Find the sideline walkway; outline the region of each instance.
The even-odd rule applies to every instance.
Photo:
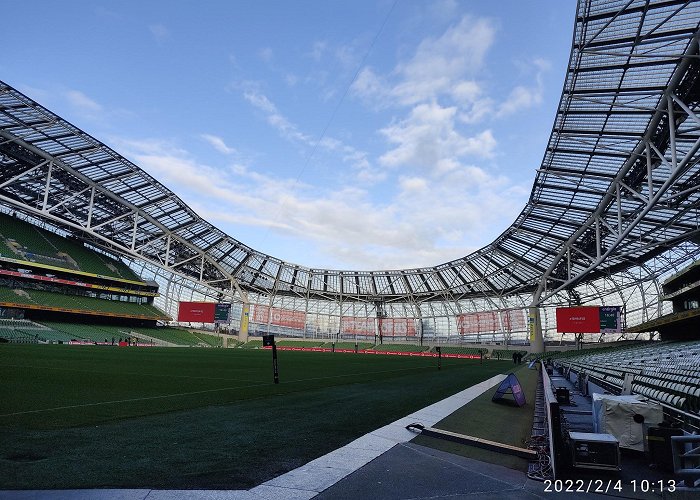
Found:
[[[391,450],[321,493],[315,499],[320,500],[353,500],[357,499],[388,500],[482,499],[505,500],[565,498],[603,499],[602,495],[546,492],[544,483],[528,479],[525,473],[497,465],[483,462],[412,443],[400,443]]]
[[[405,429],[406,425],[418,421],[427,426],[432,426],[503,380],[507,375],[497,375],[491,378],[369,433],[343,447],[249,490],[160,490],[138,489],[60,490],[26,490],[0,491],[0,498],[11,500],[67,499],[74,500],[104,499],[109,500],[182,500],[186,499],[277,500],[301,500],[310,499],[329,488],[389,450],[414,438],[416,434]]]

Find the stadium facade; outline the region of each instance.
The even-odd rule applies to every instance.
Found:
[[[492,243],[455,261],[417,269],[360,271],[316,269],[293,264],[251,248],[202,219],[173,192],[117,152],[0,80],[0,209],[126,261],[143,280],[158,282],[160,293],[155,302],[168,316],[177,317],[178,300],[230,301],[234,304],[231,328],[242,333],[272,331],[289,336],[355,338],[378,337],[426,342],[533,342],[533,350],[541,350],[543,340],[558,340],[553,308],[563,305],[622,305],[626,327],[635,327],[670,312],[671,305],[660,300],[663,281],[699,258],[698,211],[700,179],[700,55],[698,49],[700,3],[693,1],[623,1],[581,0],[577,6],[570,59],[552,130],[541,165],[532,167],[535,178],[529,200],[516,220]]]

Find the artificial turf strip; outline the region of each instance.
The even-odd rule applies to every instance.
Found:
[[[0,415],[63,404],[67,406],[103,401],[106,395],[115,400],[189,391],[200,394],[66,409],[0,417],[0,489],[21,489],[119,487],[246,489],[303,464],[345,444],[362,435],[509,368],[507,362],[450,361],[438,372],[432,359],[347,354],[280,352],[281,385],[272,385],[270,352],[230,350],[40,346],[1,346],[0,351]],[[219,391],[236,383],[244,388]]]
[[[537,370],[530,370],[525,363],[515,371],[526,397],[526,405],[519,407],[507,404],[492,402],[492,397],[496,390],[496,386],[439,422],[433,427],[524,448],[531,436],[534,413],[534,401],[538,375]],[[497,464],[523,471],[527,470],[527,460],[509,455],[420,435],[413,439],[415,443],[474,459]],[[511,361],[510,366],[502,364],[504,370],[512,370],[513,366]],[[512,395],[505,395],[506,399],[512,400]]]

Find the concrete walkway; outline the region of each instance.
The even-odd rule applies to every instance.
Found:
[[[369,433],[343,447],[249,490],[158,490],[142,489],[58,490],[29,490],[0,491],[0,498],[11,500],[47,499],[90,500],[94,499],[117,500],[193,500],[197,499],[268,500],[304,500],[313,498],[398,445],[406,443],[417,435],[405,429],[409,423],[419,422],[426,426],[432,426],[503,380],[507,375],[498,375]],[[374,496],[359,495],[369,499]]]

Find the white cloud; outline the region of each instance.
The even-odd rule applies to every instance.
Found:
[[[292,73],[289,73],[285,74],[284,79],[288,86],[292,87],[296,85],[299,81],[299,77],[296,75]]]
[[[98,103],[83,93],[77,90],[70,90],[65,92],[65,96],[70,103],[72,105],[80,111],[86,113],[96,113],[102,111],[102,106]]]
[[[277,113],[277,109],[273,103],[264,95],[257,92],[251,90],[244,92],[243,96],[248,102],[257,108],[266,113]]]
[[[421,192],[426,190],[428,186],[428,182],[425,178],[415,177],[399,177],[399,184],[402,192],[407,193],[412,193]]]
[[[479,81],[486,54],[496,40],[496,26],[492,20],[465,16],[438,37],[426,38],[417,45],[414,55],[397,65],[389,75],[379,75],[370,67],[362,68],[351,88],[351,93],[376,109],[413,107],[430,102],[449,103],[457,107],[459,124],[472,125],[480,122],[489,116],[501,118],[542,103],[543,83],[542,74],[550,69],[550,62],[540,58],[514,63],[520,70],[520,80],[534,78],[534,83],[520,84],[513,87],[505,99],[499,100],[484,91],[485,83]],[[449,7],[452,2],[448,0],[444,3]]]
[[[466,100],[471,105],[480,93],[479,85],[475,79],[483,65],[484,57],[495,40],[496,28],[489,19],[464,16],[460,21],[449,28],[440,37],[424,39],[417,47],[412,57],[405,61],[398,63],[390,75],[380,77],[369,67],[363,68],[351,88],[352,94],[381,107],[391,104],[397,106],[410,106],[444,97],[450,97],[460,104]]]
[[[527,86],[523,85],[518,85],[512,89],[506,100],[498,107],[497,114],[498,117],[504,117],[522,110],[530,108],[542,102],[543,84],[542,76],[544,72],[548,71],[550,67],[550,63],[542,59],[533,59],[527,66],[526,72],[530,72],[535,71],[535,81],[534,85]]]
[[[450,93],[454,89],[464,85],[464,80],[471,81],[482,66],[485,55],[495,40],[495,27],[489,19],[475,19],[466,15],[459,23],[451,27],[441,37],[434,39],[428,38],[420,43],[413,58],[404,63],[400,63],[394,71],[400,76],[400,82],[392,89],[392,93],[399,102],[405,105],[410,105],[436,98],[441,94]]]
[[[490,130],[471,130],[467,128],[483,120],[492,110],[493,102],[484,92],[477,78],[487,52],[494,42],[496,30],[493,22],[488,19],[464,16],[440,35],[424,39],[417,45],[414,54],[398,64],[389,75],[379,75],[370,67],[363,68],[352,86],[351,93],[377,110],[393,107],[407,112],[404,118],[396,117],[379,131],[388,141],[391,148],[379,156],[379,165],[386,167],[416,168],[443,171],[459,168],[461,162],[470,157],[493,158],[497,141]]]
[[[325,41],[316,41],[313,45],[310,53],[312,58],[317,62],[321,60],[324,54],[328,48],[328,43]]]
[[[346,144],[339,140],[327,135],[318,140],[314,137],[301,131],[298,126],[283,115],[272,101],[263,94],[254,90],[247,90],[242,94],[248,102],[266,115],[267,122],[284,138],[297,144],[310,148],[320,148],[326,151],[341,153],[341,159],[352,166],[364,182],[377,182],[383,178],[382,174],[376,175],[371,172],[372,167],[366,153]]]
[[[151,34],[153,36],[157,43],[162,44],[170,38],[170,32],[168,28],[162,24],[158,23],[156,24],[152,24],[148,27]]]
[[[206,141],[218,151],[222,153],[227,155],[234,154],[236,150],[226,145],[225,141],[221,137],[213,135],[207,134],[201,134],[200,137]]]
[[[462,165],[435,176],[402,175],[397,182],[397,193],[383,200],[373,201],[368,192],[357,185],[323,190],[292,179],[263,174],[248,166],[236,164],[229,167],[216,167],[200,163],[191,154],[174,144],[158,140],[135,141],[120,140],[120,147],[142,167],[179,195],[203,217],[236,238],[245,227],[264,228],[279,237],[309,242],[326,258],[325,266],[366,269],[406,268],[433,265],[463,256],[472,249],[469,241],[482,241],[483,233],[512,220],[522,206],[527,190],[510,186],[508,179],[492,176],[479,167]],[[269,252],[282,259],[290,259],[283,250]],[[308,266],[324,266],[323,262],[296,262]]]
[[[351,89],[353,93],[367,102],[381,108],[389,105],[391,103],[387,99],[391,94],[391,88],[389,84],[380,77],[369,67],[365,67],[359,72],[357,77],[353,83]]]
[[[355,188],[349,188],[347,178],[336,188],[305,185],[256,173],[252,165],[230,172],[237,177],[231,186],[256,200],[276,200],[276,205],[254,201],[240,206],[234,203],[230,208],[211,210],[212,218],[219,212],[228,214],[226,220],[259,225],[277,234],[308,241],[322,254],[348,268],[379,269],[433,265],[463,256],[487,242],[484,235],[497,234],[516,218],[530,190],[515,185],[495,169],[498,143],[491,128],[477,126],[498,109],[481,72],[488,51],[495,41],[496,27],[491,20],[465,16],[438,36],[427,38],[418,44],[413,52],[385,75],[370,66],[361,69],[351,88],[351,93],[376,112],[382,111],[388,122],[377,130],[385,146],[371,155],[338,138],[325,136],[320,141],[286,116],[270,98],[251,84],[244,89],[243,96],[283,138],[306,148],[313,148],[334,154],[353,167]],[[329,54],[351,61],[353,52],[339,53],[320,41],[312,48],[311,57],[317,61]],[[534,100],[529,103],[514,94],[514,107],[537,104]],[[330,76],[319,74],[313,84],[323,81]],[[376,193],[369,188],[379,182],[383,183]],[[299,262],[316,266],[324,264]],[[531,68],[541,68],[534,62]]]
[[[250,104],[264,113],[269,124],[278,131],[281,135],[287,139],[300,142],[306,144],[311,144],[313,139],[309,136],[299,131],[297,126],[291,122],[277,110],[277,108],[265,95],[253,90],[249,90],[244,92],[243,96]]]
[[[273,58],[273,52],[272,48],[269,47],[265,47],[258,50],[258,55],[261,60],[269,63]]]
[[[481,95],[482,91],[479,84],[473,80],[462,80],[450,88],[449,92],[456,102],[462,104],[470,104],[476,101]]]
[[[356,49],[353,45],[347,45],[343,44],[335,50],[334,55],[337,61],[343,66],[348,69],[356,69],[360,61],[360,57]],[[358,44],[358,41],[353,42]]]
[[[379,164],[390,167],[404,167],[424,169],[433,169],[442,161],[449,159],[456,161],[460,158],[471,156],[486,158],[493,156],[496,142],[490,130],[483,131],[471,137],[464,137],[455,128],[455,118],[457,110],[455,107],[444,108],[435,103],[418,105],[414,107],[409,117],[382,129],[381,133],[396,147],[383,154],[379,160]]]
[[[434,0],[427,3],[428,11],[427,9],[427,14],[436,19],[446,22],[453,20],[456,16],[459,4],[456,0]]]

